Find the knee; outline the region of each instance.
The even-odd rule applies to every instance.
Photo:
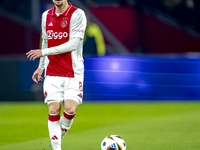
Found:
[[[61,106],[56,104],[57,105],[51,104],[49,104],[49,114],[54,114],[59,115],[60,114]]]
[[[76,107],[74,106],[68,106],[66,107],[65,108],[65,112],[67,112],[69,114],[75,114],[76,111]]]
[[[74,114],[76,111],[78,104],[78,103],[72,100],[66,100],[65,103],[64,111],[68,113],[69,114]]]
[[[60,114],[60,111],[58,109],[51,107],[53,108],[49,109],[49,114],[58,114],[56,115]]]

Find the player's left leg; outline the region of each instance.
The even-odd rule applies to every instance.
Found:
[[[60,120],[61,126],[61,138],[65,137],[64,136],[70,128],[73,122],[76,110],[78,106],[78,105],[82,103],[83,87],[82,85],[83,81],[83,76],[81,75],[75,75],[75,77],[73,78],[65,78],[64,94],[64,101],[65,99],[64,107],[64,111],[62,116]]]
[[[66,100],[64,106],[64,110],[63,115],[62,115],[60,120],[61,126],[61,140],[70,128],[73,122],[76,110],[78,106],[78,103],[76,101],[72,100]]]

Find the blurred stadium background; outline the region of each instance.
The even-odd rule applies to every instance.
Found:
[[[95,53],[99,43],[94,43],[94,37],[89,38],[88,45],[84,47],[84,62],[85,68],[84,91],[84,105],[80,105],[77,110],[76,119],[65,140],[62,141],[63,147],[68,147],[72,150],[87,149],[99,150],[101,141],[105,137],[109,134],[117,134],[121,136],[125,139],[128,150],[149,150],[156,149],[169,150],[173,149],[188,150],[200,150],[200,137],[199,139],[200,128],[199,108],[200,92],[200,4],[199,0],[67,0],[72,4],[83,9],[86,13],[90,20],[98,26],[102,32],[106,51],[105,55],[101,54]],[[34,61],[29,61],[25,55],[29,50],[39,48],[40,42],[40,25],[42,13],[47,9],[53,7],[52,0],[0,0],[0,93],[0,149],[3,150],[13,149],[18,150],[40,150],[49,149],[49,141],[47,125],[47,106],[43,102],[42,82],[37,84],[34,83],[31,78],[38,65],[38,60]],[[95,32],[98,38],[98,40],[100,36],[99,32]]]
[[[85,64],[84,97],[84,101],[107,100],[118,100],[122,101],[127,100],[133,101],[142,100],[200,100],[200,66],[199,62],[200,38],[200,6],[199,1],[195,0],[93,0],[69,0],[70,3],[83,9],[89,15],[91,20],[99,26],[103,34],[106,50],[106,55],[102,56],[95,55],[94,53],[88,54],[84,54]],[[0,84],[0,88],[1,94],[0,101],[43,101],[42,83],[34,84],[31,78],[32,74],[37,67],[39,61],[29,61],[24,54],[31,49],[35,49],[39,47],[40,37],[40,23],[42,13],[47,9],[53,7],[52,0],[0,0],[0,18],[1,22],[0,26],[0,46],[0,75],[1,79]]]

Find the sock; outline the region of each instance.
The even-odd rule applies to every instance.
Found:
[[[60,115],[50,114],[49,113],[48,124],[49,134],[53,149],[58,149],[58,150],[60,149],[61,150],[61,135],[60,120],[59,122],[60,118]]]
[[[63,112],[63,116],[62,114],[60,121],[61,121],[61,138],[62,140],[64,136],[70,128],[72,124],[74,119],[75,113],[74,114],[70,114],[66,112]]]

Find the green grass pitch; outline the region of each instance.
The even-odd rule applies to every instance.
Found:
[[[119,103],[115,102],[105,103],[86,103],[78,107],[74,122],[70,130],[62,141],[62,150],[100,150],[100,142],[107,136],[113,134],[121,136],[125,141],[127,145],[127,150],[200,150],[200,102],[135,102]],[[49,146],[50,142],[48,135],[47,121],[48,117],[48,109],[45,103],[0,103],[0,150],[50,150]]]

